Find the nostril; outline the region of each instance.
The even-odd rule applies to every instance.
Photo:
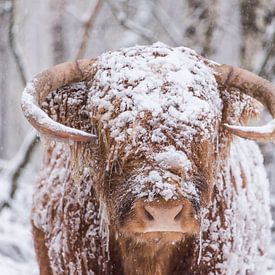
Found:
[[[179,212],[178,212],[174,218],[175,221],[179,221],[181,219],[183,211],[183,207],[182,207]]]
[[[144,213],[147,220],[152,221],[154,220],[154,218],[152,214],[145,208],[147,207],[144,207]]]

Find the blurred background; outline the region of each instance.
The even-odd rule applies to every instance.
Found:
[[[31,207],[32,188],[37,176],[41,159],[40,142],[23,116],[20,107],[20,97],[25,84],[38,72],[57,63],[84,57],[96,57],[103,52],[140,44],[151,44],[157,40],[172,46],[187,46],[210,59],[220,62],[242,67],[275,82],[275,0],[170,0],[60,0],[0,0],[0,171],[0,261],[1,275],[38,274],[31,239],[31,229],[29,223],[29,218]],[[260,144],[264,157],[269,179],[271,183],[271,200],[273,216],[275,219],[275,144]],[[273,258],[275,263],[275,231],[273,227]],[[263,112],[262,121],[270,119],[269,115]]]

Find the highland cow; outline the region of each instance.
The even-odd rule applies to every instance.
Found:
[[[270,236],[269,190],[261,154],[255,142],[240,137],[257,140],[270,141],[275,139],[274,121],[260,127],[245,126],[258,115],[259,101],[275,116],[275,89],[269,82],[242,69],[218,64],[204,58],[185,47],[172,48],[160,43],[149,46],[139,46],[106,53],[94,59],[61,64],[43,72],[27,85],[22,98],[22,106],[25,116],[40,134],[44,147],[44,160],[40,179],[35,188],[32,216],[34,242],[41,274],[152,274],[252,274],[265,271],[268,267],[267,255]]]

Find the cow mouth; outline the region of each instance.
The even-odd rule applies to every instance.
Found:
[[[165,244],[169,243],[173,244],[177,242],[181,242],[185,240],[186,234],[182,232],[170,231],[153,231],[155,232],[149,231],[151,232],[124,232],[120,234],[119,233],[120,237],[125,238],[130,238],[135,240],[136,242],[141,243],[145,243],[147,242],[157,244]]]
[[[174,242],[183,241],[185,238],[185,234],[181,232],[177,232],[173,231],[172,232],[168,231],[158,231],[154,232],[148,232],[142,233],[142,237],[145,239],[148,239],[157,242]]]

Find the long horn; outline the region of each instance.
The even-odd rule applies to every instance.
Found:
[[[256,99],[266,106],[273,118],[270,122],[263,126],[254,127],[238,126],[225,124],[224,126],[235,135],[246,138],[261,141],[268,141],[275,140],[275,87],[268,81],[246,70],[234,67],[227,65],[218,65],[214,64],[214,69],[216,72],[215,76],[218,83],[223,86],[227,88],[237,88],[242,92]]]
[[[37,129],[42,134],[58,140],[68,140],[86,142],[96,139],[96,136],[77,129],[71,128],[61,124],[53,120],[41,109],[39,105],[50,92],[70,83],[82,81],[91,77],[91,66],[94,62],[94,60],[86,59],[70,62],[60,64],[42,72],[35,76],[33,80],[29,82],[23,92],[21,105],[24,114],[33,127]]]

